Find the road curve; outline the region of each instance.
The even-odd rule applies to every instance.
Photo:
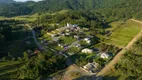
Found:
[[[97,75],[98,76],[103,76],[116,64],[121,57],[127,50],[131,48],[131,47],[138,39],[142,37],[142,29],[132,40],[128,43],[126,47],[121,50],[113,59],[113,60],[108,63]],[[141,28],[142,26],[142,22],[134,19],[130,19],[133,21],[141,24]]]
[[[44,50],[46,49],[42,46],[41,45],[38,41],[36,37],[36,33],[29,24],[27,24],[25,25],[29,27],[29,30],[33,31],[32,32],[33,38],[35,43],[38,47],[40,50]]]

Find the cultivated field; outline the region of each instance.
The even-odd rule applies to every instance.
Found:
[[[109,37],[109,39],[104,41],[106,42],[107,43],[113,44],[117,46],[122,47],[126,46],[134,37],[134,36],[140,32],[142,28],[140,25],[140,23],[135,22],[131,20],[127,20],[125,23],[121,23],[115,22],[114,22],[109,25],[113,25],[111,26],[116,28],[115,29]],[[116,23],[116,25],[114,24]],[[117,29],[116,27],[117,25]]]

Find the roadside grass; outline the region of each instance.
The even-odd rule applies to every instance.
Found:
[[[51,38],[48,34],[44,34],[40,39],[45,39],[49,41],[52,40],[52,36]]]
[[[127,45],[134,37],[136,35],[140,32],[142,28],[140,24],[131,20],[127,20],[125,24],[123,24],[113,32],[112,33],[109,37],[109,39],[104,41],[107,43],[109,43],[114,44],[114,45],[123,47]],[[115,23],[113,23],[112,27],[115,26]],[[118,24],[116,21],[116,26]]]

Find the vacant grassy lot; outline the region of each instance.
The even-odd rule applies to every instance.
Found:
[[[111,23],[113,24],[112,27],[116,27],[117,24],[118,26],[118,28],[111,33],[113,34],[110,35],[108,40],[105,40],[106,43],[109,43],[122,47],[126,46],[134,37],[134,36],[140,32],[142,28],[140,24],[131,20],[127,20],[125,23],[118,25],[118,23],[117,21],[115,26],[115,22]]]
[[[68,45],[71,44],[77,40],[71,37],[61,37],[60,40],[63,40],[64,43]]]

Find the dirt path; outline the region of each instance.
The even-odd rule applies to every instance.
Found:
[[[125,52],[129,49],[130,49],[133,44],[141,37],[142,37],[142,29],[132,40],[128,43],[126,47],[121,50],[113,59],[113,60],[108,63],[97,75],[98,76],[102,76],[106,74],[104,73],[107,73],[118,61]],[[142,22],[134,19],[131,19],[132,21],[140,23],[142,27]]]

